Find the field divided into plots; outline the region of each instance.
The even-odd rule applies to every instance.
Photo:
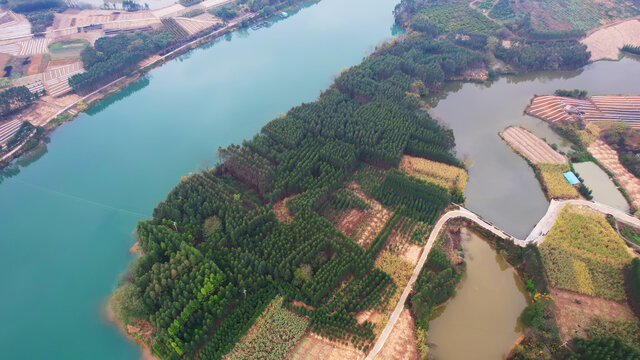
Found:
[[[176,22],[190,34],[188,35],[192,35],[212,26],[218,22],[213,21],[197,20],[185,18],[176,18]]]
[[[80,61],[74,63],[57,67],[49,68],[45,71],[43,81],[48,94],[55,97],[60,96],[69,92],[72,90],[67,80],[72,76],[83,71]]]
[[[581,119],[588,121],[615,121],[628,123],[630,127],[636,128],[640,128],[640,96],[621,96],[609,95],[593,96],[585,100],[565,97],[545,95],[545,96],[536,96],[526,110],[528,114],[552,123],[563,120],[573,121]]]
[[[0,127],[0,144],[4,144],[7,141],[17,132],[20,127],[21,123],[23,122],[17,119],[1,124]]]

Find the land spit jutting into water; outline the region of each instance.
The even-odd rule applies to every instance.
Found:
[[[602,213],[613,215],[617,220],[633,226],[640,227],[640,219],[631,216],[622,211],[603,204],[582,200],[552,200],[546,213],[524,240],[517,239],[484,220],[476,214],[462,207],[456,210],[450,211],[441,216],[433,228],[423,249],[419,260],[389,320],[372,349],[367,355],[366,360],[373,360],[380,351],[393,329],[405,306],[406,301],[427,259],[429,253],[444,226],[450,220],[458,218],[464,218],[472,221],[482,228],[489,231],[497,236],[510,241],[519,246],[524,247],[530,244],[538,245],[542,243],[546,235],[553,225],[561,209],[565,206],[576,205],[585,206]]]

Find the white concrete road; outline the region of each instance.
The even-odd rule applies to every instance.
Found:
[[[640,227],[640,219],[627,214],[621,211],[603,204],[582,200],[552,200],[547,212],[534,228],[525,240],[520,240],[511,236],[502,230],[483,220],[476,214],[464,208],[448,212],[439,218],[430,234],[427,242],[423,249],[422,253],[410,279],[403,292],[386,326],[380,335],[374,346],[367,356],[365,360],[373,360],[381,350],[392,331],[404,307],[405,303],[434,243],[445,224],[450,220],[456,218],[465,218],[475,222],[476,224],[502,238],[511,240],[516,244],[523,247],[529,244],[534,244],[539,245],[553,225],[561,209],[568,204],[585,206],[602,213],[613,215],[617,220],[633,226]]]

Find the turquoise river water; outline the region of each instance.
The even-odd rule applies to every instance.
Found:
[[[3,295],[0,299],[0,359],[138,359],[141,353],[137,345],[120,334],[114,325],[106,320],[103,313],[105,298],[115,289],[119,277],[132,259],[127,250],[133,243],[132,233],[138,220],[150,217],[153,208],[185,174],[211,163],[217,148],[250,138],[279,113],[305,101],[313,101],[342,68],[356,64],[382,40],[392,36],[393,8],[397,0],[324,0],[305,8],[289,18],[257,31],[239,31],[207,47],[193,51],[152,71],[148,77],[54,132],[45,154],[0,184],[0,281]]]
[[[116,287],[118,279],[133,258],[127,251],[134,241],[132,234],[138,220],[149,218],[155,205],[177,184],[181,176],[215,164],[215,149],[250,138],[269,120],[304,101],[313,101],[332,81],[341,68],[356,64],[378,43],[394,34],[392,10],[398,0],[324,0],[303,9],[292,17],[257,31],[240,31],[157,68],[144,78],[54,132],[46,150],[29,161],[23,160],[4,173],[0,187],[0,277],[4,296],[0,297],[0,359],[137,359],[141,351],[104,318],[105,299]],[[521,115],[531,96],[563,88],[584,88],[593,93],[639,93],[640,63],[626,59],[620,62],[596,63],[579,72],[534,75],[502,79],[490,86],[451,84],[432,112],[455,131],[458,154],[471,160],[470,179],[466,194],[469,207],[519,237],[527,233],[544,213],[547,204],[530,167],[500,140],[497,133],[509,124],[525,125],[553,142],[558,140],[543,122]]]

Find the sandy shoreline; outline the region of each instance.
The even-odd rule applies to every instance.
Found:
[[[140,347],[142,351],[140,359],[143,360],[159,360],[159,358],[155,357],[148,346],[140,340],[133,336],[126,330],[124,325],[115,315],[110,305],[111,296],[109,296],[106,302],[103,310],[104,312],[104,317],[110,322],[116,325],[119,331],[128,339],[136,343]]]

